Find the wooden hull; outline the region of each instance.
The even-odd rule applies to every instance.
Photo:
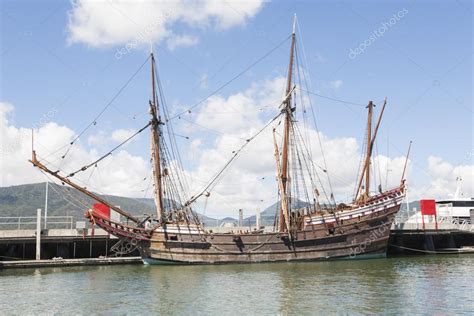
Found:
[[[302,229],[297,232],[292,241],[287,233],[255,233],[215,234],[190,228],[175,226],[167,227],[154,231],[150,241],[139,244],[144,262],[150,264],[211,264],[304,261],[324,260],[342,258],[349,258],[356,259],[369,256],[385,256],[390,230],[394,218],[399,209],[402,197],[398,196],[393,199],[362,208],[358,212],[348,211],[357,216],[347,216],[347,212],[342,212],[318,224],[318,220],[310,218]]]

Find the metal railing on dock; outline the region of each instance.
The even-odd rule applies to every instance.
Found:
[[[468,221],[464,219],[457,217],[437,217],[437,223],[431,221],[426,221],[424,224],[424,229],[433,230],[456,230],[474,233],[474,225]],[[419,222],[408,222],[408,217],[396,217],[393,225],[391,229],[400,230],[423,230],[423,225],[420,218]]]
[[[31,229],[35,229],[37,222],[37,216],[28,216],[26,217],[0,217],[0,230],[12,230]],[[74,229],[74,216],[47,216],[47,224],[48,228],[61,229]],[[44,217],[41,218],[41,223],[44,223],[45,221]]]

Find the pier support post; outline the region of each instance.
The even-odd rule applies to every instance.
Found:
[[[41,209],[37,209],[37,216],[36,235],[36,260],[40,260],[41,258],[41,214],[42,210]]]
[[[260,215],[260,209],[257,209],[256,216],[256,228],[257,230],[260,229],[260,220],[261,222]]]

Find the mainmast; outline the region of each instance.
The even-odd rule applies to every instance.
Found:
[[[292,123],[291,119],[292,115],[291,101],[292,81],[295,44],[296,14],[294,17],[291,47],[289,64],[285,99],[283,102],[284,107],[281,112],[284,112],[284,127],[283,142],[281,164],[278,164],[281,196],[281,204],[279,220],[279,231],[281,232],[287,230],[288,232],[290,227],[289,218],[290,218],[289,213],[288,187],[288,160],[290,141],[290,128]]]
[[[161,119],[159,116],[158,110],[159,106],[157,101],[155,77],[155,61],[153,52],[151,52],[151,65],[152,97],[152,101],[150,101],[150,113],[152,117],[151,122],[151,156],[153,172],[154,190],[154,195],[157,212],[157,216],[158,220],[163,219],[164,211],[162,195],[162,183],[161,179],[162,175],[161,169],[160,146],[160,125],[162,125]]]

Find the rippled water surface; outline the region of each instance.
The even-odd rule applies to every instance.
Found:
[[[474,255],[453,256],[403,257],[372,260],[301,263],[206,266],[148,266],[142,265],[52,268],[0,271],[0,315],[33,313],[88,314],[92,313],[107,314],[241,314],[325,314],[368,313],[417,314],[421,313],[450,314],[474,314]]]

